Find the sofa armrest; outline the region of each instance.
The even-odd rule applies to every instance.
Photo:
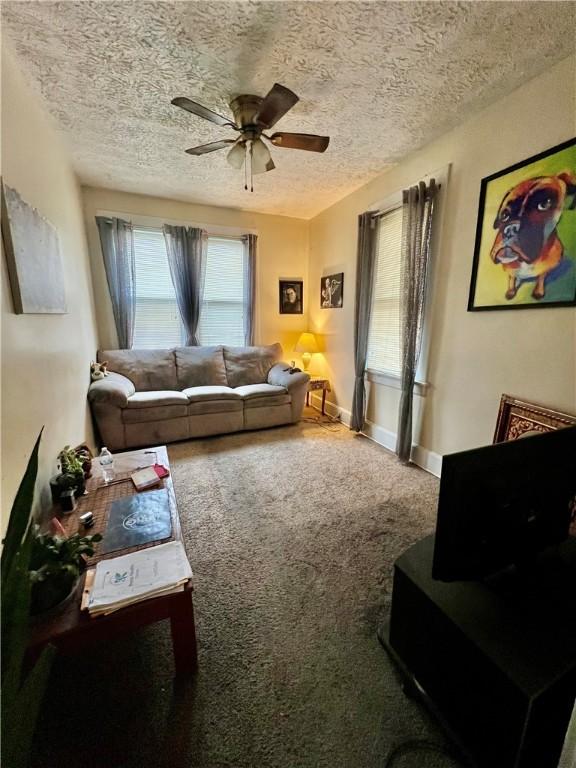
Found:
[[[268,374],[268,383],[272,385],[281,386],[287,389],[289,392],[300,387],[306,387],[310,377],[308,373],[303,372],[289,373],[290,364],[281,362],[274,365],[270,370]]]
[[[121,374],[113,372],[109,372],[108,376],[102,379],[92,382],[88,393],[89,401],[94,402],[113,405],[121,408],[126,407],[128,398],[135,393],[135,388],[131,380]]]

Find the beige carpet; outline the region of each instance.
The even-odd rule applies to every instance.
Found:
[[[403,696],[395,674],[376,637],[376,628],[389,603],[393,561],[406,547],[434,529],[438,480],[418,468],[401,466],[389,452],[342,427],[329,430],[311,423],[171,445],[169,453],[188,554],[195,573],[195,600],[200,670],[193,687],[173,687],[169,629],[165,626],[152,627],[112,648],[98,649],[84,664],[79,660],[57,664],[37,741],[36,766],[185,766],[205,768],[368,768],[382,766],[390,749],[407,738],[439,738],[434,726],[415,704]],[[449,766],[451,761],[429,754],[397,766]],[[68,717],[65,737],[54,729],[64,711]]]

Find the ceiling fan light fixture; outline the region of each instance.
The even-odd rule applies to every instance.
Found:
[[[241,169],[245,161],[246,157],[246,146],[244,142],[238,141],[232,148],[227,155],[227,160],[229,164],[237,170]]]
[[[252,148],[251,152],[252,160],[252,170],[253,174],[259,174],[271,170],[270,165],[272,161],[271,155],[268,148],[260,138],[259,138],[252,142]]]

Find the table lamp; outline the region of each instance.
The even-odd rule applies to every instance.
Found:
[[[317,341],[314,334],[310,332],[302,332],[294,349],[297,352],[301,353],[303,366],[305,372],[308,368],[311,360],[312,354],[319,352]]]

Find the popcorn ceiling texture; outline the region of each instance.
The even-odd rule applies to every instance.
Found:
[[[412,151],[570,54],[574,47],[575,3],[565,2],[205,2],[2,2],[2,21],[23,68],[63,130],[78,175],[85,184],[203,203],[309,218],[357,188]],[[239,93],[265,94],[275,81],[287,85],[302,99],[278,124],[276,129],[331,135],[331,143],[325,155],[272,148],[277,170],[256,178],[254,194],[244,192],[242,174],[228,166],[224,151],[197,158],[184,154],[185,148],[236,135],[169,105],[173,96],[185,95],[223,114],[229,114],[228,100]],[[517,130],[508,126],[503,113],[503,130]]]

